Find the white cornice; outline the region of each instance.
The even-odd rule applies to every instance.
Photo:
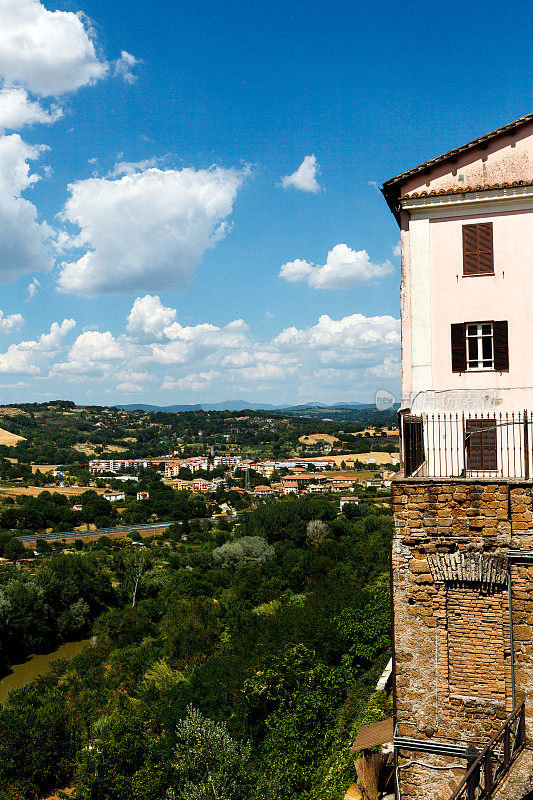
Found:
[[[486,212],[511,211],[533,208],[533,185],[500,189],[471,191],[458,194],[440,195],[406,198],[401,201],[401,208],[418,217],[450,216],[466,214],[477,214]]]

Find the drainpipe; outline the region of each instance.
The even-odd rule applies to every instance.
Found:
[[[511,660],[512,706],[514,712],[516,708],[515,673],[515,664],[514,647],[513,628],[512,605],[512,597],[511,570],[512,564],[508,557],[508,603],[509,625],[510,656]],[[507,491],[508,518],[510,525],[510,538],[512,544],[513,536],[513,525],[511,503],[511,486],[508,482]]]
[[[508,603],[509,625],[510,652],[511,660],[511,672],[512,694],[512,708],[514,713],[516,706],[515,679],[514,643],[513,638],[512,600],[511,581],[511,564],[508,565]]]

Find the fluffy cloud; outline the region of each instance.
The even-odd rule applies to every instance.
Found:
[[[39,281],[35,276],[27,287],[27,302],[33,299],[37,293],[41,285]]]
[[[163,330],[169,342],[153,345],[151,349],[153,361],[162,364],[185,364],[215,354],[217,359],[226,351],[239,351],[249,346],[248,325],[242,320],[236,320],[223,327],[219,327],[208,323],[202,323],[195,326],[182,326],[179,322],[175,322]]]
[[[35,374],[41,373],[53,358],[61,352],[63,339],[76,324],[73,319],[66,319],[60,324],[56,322],[51,325],[49,333],[42,334],[38,340],[24,341],[17,344],[10,345],[7,351],[0,355],[0,372]]]
[[[159,296],[146,295],[143,297],[137,297],[127,318],[127,330],[134,335],[156,339],[161,339],[164,329],[171,325],[175,320],[177,313],[175,309],[163,306]]]
[[[58,120],[62,115],[62,110],[56,106],[52,106],[50,110],[44,109],[40,103],[31,100],[25,90],[21,88],[4,88],[0,93],[0,130],[15,130],[27,125],[38,123],[51,124]]]
[[[80,13],[47,10],[39,0],[0,0],[0,15],[2,22],[0,29],[0,74],[6,83],[19,85],[40,96],[60,95],[93,83],[106,74],[108,66],[97,54],[91,29],[85,17]]]
[[[114,72],[115,76],[119,76],[127,83],[131,84],[135,82],[136,78],[132,71],[133,68],[141,62],[131,54],[124,50],[123,50],[119,59],[116,60],[114,66]]]
[[[117,384],[116,386],[116,390],[123,393],[129,394],[133,394],[141,392],[143,390],[143,386],[129,381],[125,381]]]
[[[361,314],[354,314],[337,320],[332,319],[327,315],[321,315],[317,324],[305,329],[299,329],[293,326],[285,329],[273,340],[273,344],[281,350],[287,352],[306,352],[323,363],[332,363],[371,366],[377,363],[390,353],[396,354],[400,340],[400,321],[390,316],[367,317]]]
[[[174,391],[177,389],[183,391],[202,391],[216,378],[220,376],[220,372],[213,370],[206,372],[192,373],[178,379],[172,379],[170,376],[165,378],[161,386],[162,391]]]
[[[27,144],[16,134],[0,137],[0,280],[13,280],[21,274],[51,268],[52,260],[46,244],[52,230],[44,223],[39,223],[37,219],[37,210],[31,202],[20,195],[39,180],[39,176],[30,172],[29,161],[38,159],[44,148]]]
[[[86,248],[86,252],[77,260],[63,264],[58,286],[61,291],[88,295],[182,287],[188,283],[206,250],[212,247],[226,235],[229,227],[227,217],[231,214],[236,194],[247,172],[216,167],[208,170],[171,170],[149,169],[116,179],[94,178],[77,182],[69,186],[71,195],[64,208],[63,219],[80,227],[80,234],[69,242],[71,247]]]
[[[61,327],[55,322],[50,331],[36,340],[12,345],[0,358],[0,372],[25,373],[39,376],[40,386],[47,377],[76,387],[81,397],[94,398],[97,391],[103,396],[107,393],[140,394],[152,380],[147,402],[162,401],[162,393],[176,392],[188,402],[244,395],[257,399],[268,395],[269,402],[291,401],[297,397],[321,400],[371,399],[380,387],[396,392],[400,374],[399,353],[400,321],[390,316],[367,317],[360,313],[336,319],[324,314],[310,327],[289,326],[267,342],[258,339],[242,319],[220,326],[207,323],[186,326],[177,321],[177,310],[163,305],[157,296],[148,295],[136,299],[126,320],[123,332],[88,330],[81,332],[68,348],[62,341],[75,322],[66,319]]]
[[[9,315],[4,315],[4,311],[0,310],[0,334],[6,334],[10,333],[15,330],[20,328],[24,323],[24,319],[20,313],[17,313]]]
[[[88,330],[79,335],[70,348],[66,360],[56,364],[53,369],[53,374],[74,375],[101,376],[107,372],[112,364],[116,372],[117,365],[125,362],[129,354],[127,343],[117,339],[109,331],[101,332],[94,330]]]
[[[316,265],[301,259],[285,263],[281,268],[279,276],[290,282],[305,281],[313,288],[323,289],[348,288],[364,282],[380,278],[389,274],[393,271],[392,265],[389,261],[379,264],[372,262],[366,250],[355,251],[345,244],[338,244],[329,251],[325,265]]]
[[[392,356],[386,356],[382,364],[378,364],[372,367],[368,368],[367,373],[368,375],[386,379],[395,378],[400,378],[401,374],[401,363],[398,357]]]
[[[295,172],[282,178],[282,186],[285,188],[294,188],[303,191],[315,193],[319,192],[321,188],[318,183],[316,177],[320,172],[320,167],[314,154],[305,156],[302,163]]]
[[[392,248],[394,256],[399,257],[401,256],[401,240],[399,240]]]

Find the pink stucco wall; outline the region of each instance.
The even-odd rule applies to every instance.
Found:
[[[430,223],[430,239],[432,344],[433,390],[439,391],[457,388],[465,389],[533,387],[533,241],[533,210],[469,217],[468,222],[493,222],[494,261],[495,275],[463,277],[462,271],[462,228],[465,218],[434,219]],[[509,338],[510,370],[506,373],[485,372],[451,373],[450,326],[454,322],[495,320],[509,320]]]
[[[409,221],[409,215],[402,211],[401,218],[401,282],[400,291],[401,313],[401,351],[402,373],[402,407],[408,406],[408,398],[412,390],[411,373],[411,349],[412,345],[410,292],[411,288],[410,277]]]
[[[443,212],[430,212],[430,244],[429,263],[431,290],[428,300],[431,310],[431,380],[429,386],[414,385],[412,378],[412,335],[417,323],[412,308],[412,252],[409,210],[401,211],[402,269],[401,306],[402,320],[402,398],[404,407],[408,406],[412,389],[439,392],[458,389],[514,389],[524,387],[523,398],[514,391],[513,406],[533,408],[533,370],[533,338],[528,333],[533,330],[533,201],[530,210],[475,213],[472,204],[462,212],[461,203],[468,204],[472,195],[454,195],[457,216],[447,218]],[[401,196],[434,190],[489,189],[494,185],[516,181],[533,184],[533,121],[507,135],[500,136],[483,147],[479,146],[459,156],[456,161],[448,160],[433,168],[425,175],[416,175],[405,181],[400,190]],[[509,320],[509,373],[479,372],[460,375],[451,371],[450,325],[457,321]],[[462,277],[462,225],[468,222],[493,221],[495,276]]]

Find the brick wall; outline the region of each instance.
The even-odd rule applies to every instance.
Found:
[[[450,586],[447,591],[448,679],[450,694],[484,698],[505,699],[505,684],[503,623],[504,607],[501,588],[491,591],[484,587],[461,586],[457,588]]]
[[[404,479],[392,482],[394,533],[392,553],[396,687],[397,734],[427,741],[458,741],[484,747],[512,709],[512,694],[506,556],[508,549],[533,550],[532,484],[513,481],[486,482],[467,480]],[[528,737],[533,741],[533,568],[514,564],[511,570],[516,693],[518,702],[525,698]],[[399,770],[402,800],[448,797],[450,785],[457,785],[462,771],[433,770],[414,765]],[[428,764],[430,755],[400,751],[399,764],[415,759]],[[445,566],[457,562],[459,554],[464,566],[453,574]],[[487,580],[475,580],[477,565]],[[434,567],[440,560],[445,562],[444,572]],[[499,574],[493,564],[505,564]],[[448,763],[443,756],[438,766]]]

